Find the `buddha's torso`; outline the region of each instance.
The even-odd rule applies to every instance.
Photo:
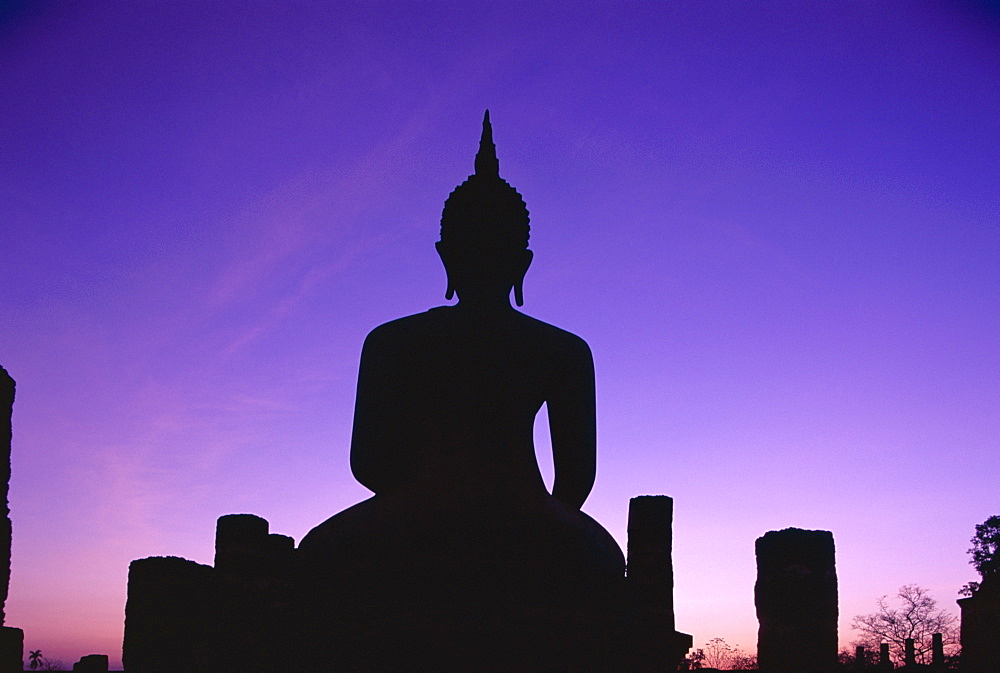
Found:
[[[410,473],[403,481],[432,482],[448,489],[472,490],[485,494],[490,491],[517,491],[545,493],[534,453],[533,430],[535,416],[555,385],[559,385],[562,360],[560,341],[577,337],[512,310],[498,314],[476,314],[457,307],[443,307],[388,323],[372,331],[364,357],[378,360],[367,364],[378,371],[380,415],[393,425],[382,430],[380,441],[393,444],[386,448],[397,460],[387,471],[408,464]]]

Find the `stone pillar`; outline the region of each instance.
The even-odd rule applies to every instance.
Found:
[[[109,667],[109,660],[107,655],[99,654],[90,654],[82,657],[79,661],[74,664],[72,669],[74,673],[108,673]]]
[[[890,655],[890,645],[887,643],[880,643],[879,670],[882,671],[891,671],[893,667]]]
[[[15,392],[15,382],[4,368],[0,365],[0,496],[0,565],[0,672],[19,671],[23,670],[23,630],[15,628],[5,627],[5,602],[9,591],[12,533],[8,497],[11,472],[12,424],[12,415]]]
[[[914,667],[916,664],[916,660],[915,641],[911,638],[904,639],[905,657],[904,665],[907,667]]]
[[[942,633],[932,634],[932,666],[937,670],[942,670],[945,662],[944,658],[943,637]]]
[[[23,632],[21,629],[9,627],[0,627],[0,673],[11,673],[15,672],[19,673],[23,670]]]
[[[281,670],[284,653],[289,650],[290,626],[291,617],[288,613],[287,604],[291,594],[295,545],[291,537],[269,533],[269,524],[266,519],[250,514],[222,515],[217,521],[215,567],[218,574],[219,605],[220,615],[228,627],[218,640],[219,650],[229,652],[227,665],[231,671],[262,670]]]
[[[673,500],[667,496],[641,496],[630,499],[628,520],[627,573],[629,589],[639,610],[648,618],[652,618],[669,630],[673,630],[675,626],[673,602],[672,533]]]
[[[641,496],[630,499],[628,520],[627,571],[626,582],[633,625],[624,668],[631,671],[651,671],[674,670],[692,645],[691,635],[676,632],[673,604],[672,533],[673,500],[667,496]]]
[[[837,635],[838,601],[834,540],[830,531],[813,531],[791,528],[780,531],[771,531],[755,541],[758,573],[755,589],[755,602],[759,623],[758,646],[758,662],[761,673],[824,673],[834,670],[837,665],[838,640]]]
[[[0,496],[0,567],[0,627],[4,624],[5,615],[4,608],[9,589],[11,552],[11,522],[9,514],[9,482],[11,474],[12,418],[12,410],[15,394],[15,382],[3,367],[0,367]]]
[[[269,524],[267,520],[252,514],[232,514],[218,517],[216,531],[216,549],[214,567],[221,573],[235,575],[256,575],[266,555],[267,538],[269,533]]]
[[[169,671],[212,672],[221,670],[220,663],[213,658],[218,654],[218,635],[228,627],[219,616],[216,584],[213,568],[177,557],[152,557],[133,561],[129,566],[123,649],[123,663],[125,671],[136,673],[153,673]]]
[[[859,672],[859,673],[865,670],[865,648],[862,646],[856,646],[855,655],[855,670]]]

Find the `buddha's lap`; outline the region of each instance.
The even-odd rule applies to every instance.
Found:
[[[591,518],[547,494],[518,502],[496,503],[477,501],[458,502],[436,497],[408,499],[397,496],[375,496],[334,516],[312,530],[300,544],[300,553],[310,573],[327,575],[332,582],[375,581],[388,586],[395,582],[406,585],[423,582],[433,585],[502,585],[547,586],[556,592],[559,588],[614,583],[624,576],[624,561],[620,548],[607,531]]]

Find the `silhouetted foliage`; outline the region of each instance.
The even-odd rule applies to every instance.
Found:
[[[29,654],[29,665],[30,669],[35,670],[39,668],[42,662],[43,658],[41,650],[32,650]]]
[[[961,587],[958,592],[960,596],[966,597],[970,597],[978,591],[980,587],[980,582],[970,581]]]
[[[706,656],[704,650],[700,648],[691,651],[681,662],[679,669],[683,671],[695,670],[699,670],[703,668]]]
[[[688,666],[687,670],[696,670],[705,668],[723,670],[755,670],[757,666],[757,660],[756,656],[746,653],[737,645],[729,645],[723,638],[717,637],[708,641],[703,648],[693,651],[685,660]]]
[[[941,632],[946,654],[954,653],[959,642],[956,616],[937,607],[937,602],[929,594],[928,590],[917,585],[906,585],[900,588],[894,597],[883,596],[876,600],[878,611],[872,614],[855,616],[851,626],[861,634],[854,644],[864,646],[867,650],[878,651],[880,643],[889,643],[891,658],[901,666],[905,657],[905,642],[909,637],[914,640],[917,664],[931,664],[932,634]]]
[[[1000,515],[993,515],[984,522],[975,526],[975,534],[971,541],[973,546],[967,552],[972,556],[970,561],[982,578],[1000,573]]]

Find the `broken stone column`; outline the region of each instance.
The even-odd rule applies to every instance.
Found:
[[[943,670],[945,661],[944,657],[943,634],[939,633],[932,634],[932,666],[934,670]]]
[[[0,502],[0,671],[21,671],[23,667],[23,633],[20,629],[4,626],[5,615],[4,608],[9,589],[11,553],[11,524],[8,499],[11,470],[12,428],[12,415],[15,392],[15,382],[4,368],[0,366],[0,488],[2,495]]]
[[[0,502],[0,625],[3,625],[5,616],[4,609],[9,588],[11,552],[11,524],[8,499],[11,470],[12,426],[12,411],[15,393],[15,382],[4,368],[0,366],[0,487],[2,498]]]
[[[628,518],[627,573],[629,589],[638,611],[671,631],[675,626],[673,599],[672,532],[673,500],[667,496],[640,496],[631,499]]]
[[[295,546],[291,537],[269,533],[268,520],[251,514],[222,515],[217,521],[215,567],[218,577],[220,615],[228,627],[219,637],[220,649],[230,652],[227,663],[229,670],[280,670],[282,653],[288,650],[289,627],[288,600],[291,584]]]
[[[0,671],[5,672],[23,671],[23,632],[21,629],[9,627],[0,627]]]
[[[84,656],[77,662],[73,666],[73,673],[108,673],[109,667],[109,660],[107,655],[101,654],[91,654]]]
[[[904,643],[905,656],[904,658],[905,666],[909,668],[916,666],[916,655],[915,642],[913,638],[905,638]]]
[[[228,627],[219,616],[218,595],[213,568],[177,557],[152,557],[133,561],[129,566],[123,649],[123,663],[125,671],[144,673],[163,671],[213,672],[220,670],[218,635]]]
[[[692,636],[675,631],[675,621],[673,601],[672,534],[673,500],[667,496],[640,496],[631,499],[629,505],[628,528],[627,584],[630,608],[633,618],[628,669],[635,671],[658,670],[674,670],[692,644]]]
[[[217,520],[215,566],[216,570],[229,579],[249,582],[267,587],[287,577],[291,569],[295,550],[294,540],[288,536],[269,533],[269,524],[267,520],[252,514],[233,514],[222,516]]]
[[[252,514],[232,514],[219,517],[216,528],[216,549],[214,567],[221,573],[229,575],[248,576],[256,575],[265,555],[264,549],[269,532],[269,524],[267,520]]]
[[[790,528],[780,531],[771,531],[755,541],[758,573],[755,589],[755,602],[759,623],[758,646],[758,660],[760,673],[825,673],[836,668],[838,645],[837,634],[838,600],[834,540],[831,532]]]
[[[890,645],[887,643],[880,643],[879,670],[882,671],[890,671],[894,668],[890,656]]]

